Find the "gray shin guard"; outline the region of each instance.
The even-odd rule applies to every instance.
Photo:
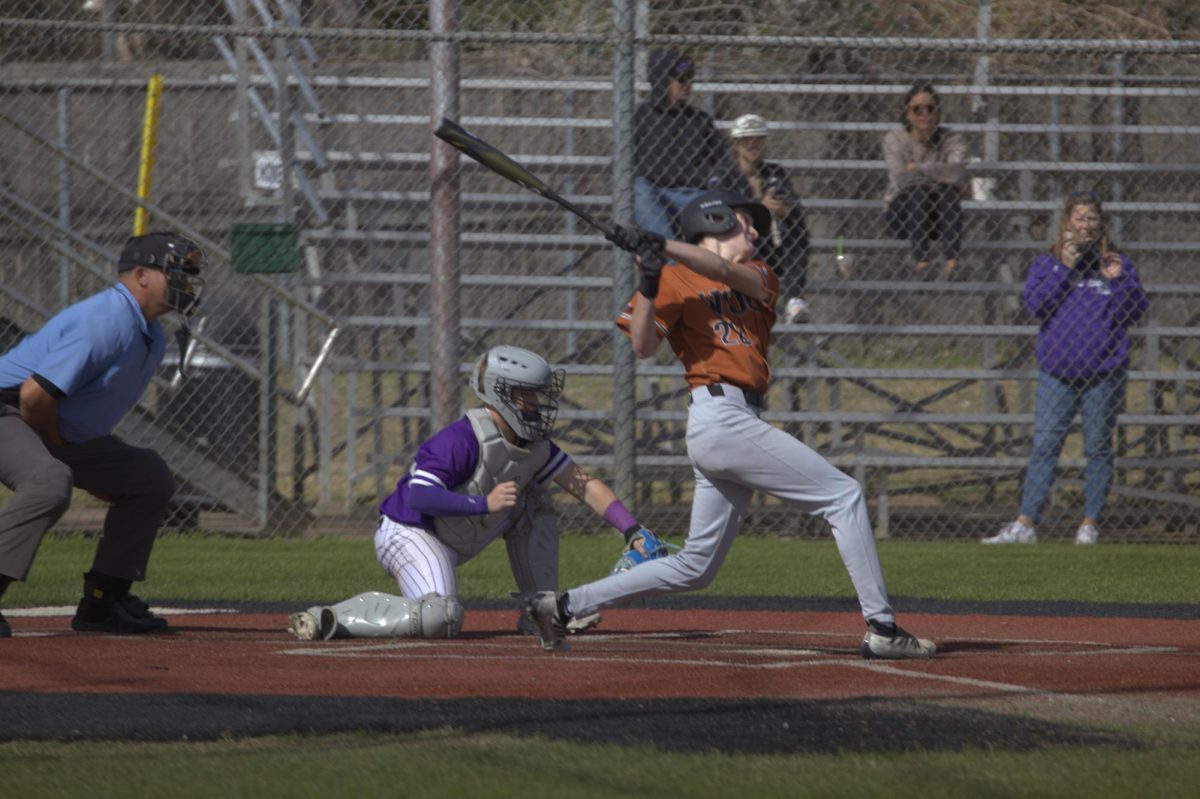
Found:
[[[378,592],[367,592],[332,606],[331,610],[336,615],[337,629],[332,637],[371,638],[386,637],[409,638],[448,638],[456,636],[462,624],[463,607],[456,598],[430,594],[414,600]]]

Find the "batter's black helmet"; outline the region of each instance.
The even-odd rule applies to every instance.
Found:
[[[736,211],[741,210],[749,213],[760,238],[769,235],[771,227],[771,214],[764,205],[736,192],[720,189],[715,189],[700,194],[688,203],[681,211],[679,217],[680,230],[684,240],[690,243],[696,243],[706,235],[722,235],[731,231],[736,227]]]

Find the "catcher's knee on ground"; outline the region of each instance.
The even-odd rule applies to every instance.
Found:
[[[428,594],[416,600],[375,592],[367,592],[332,606],[316,606],[290,616],[288,630],[300,640],[328,640],[334,638],[454,638],[461,628],[464,610],[457,598]]]

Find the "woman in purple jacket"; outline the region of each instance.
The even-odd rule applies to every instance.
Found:
[[[1055,479],[1055,467],[1072,419],[1078,411],[1081,416],[1085,455],[1084,516],[1075,538],[1077,544],[1096,544],[1098,537],[1097,525],[1110,488],[1114,461],[1112,442],[1117,415],[1123,406],[1130,345],[1128,328],[1140,320],[1148,310],[1148,300],[1133,263],[1110,241],[1100,199],[1092,192],[1070,193],[1064,204],[1057,239],[1048,252],[1037,255],[1030,267],[1023,295],[1028,311],[1041,321],[1036,350],[1039,369],[1035,400],[1033,447],[1023,487],[1020,514],[996,535],[983,539],[983,544],[1036,543],[1035,527]]]

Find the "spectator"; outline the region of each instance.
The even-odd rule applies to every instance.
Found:
[[[83,595],[70,626],[77,631],[124,634],[163,632],[169,625],[130,591],[133,581],[144,580],[154,540],[177,484],[166,464],[155,451],[129,445],[112,435],[112,430],[142,395],[165,354],[165,336],[159,318],[174,310],[185,317],[196,309],[202,286],[203,253],[195,243],[172,232],[130,237],[119,256],[117,284],[62,311],[0,358],[0,480],[14,492],[0,511],[0,596],[12,581],[25,579],[42,538],[69,506],[73,487],[79,487],[110,503],[91,569],[84,576]],[[0,637],[11,636],[11,628],[0,614]]]
[[[997,534],[982,540],[984,544],[1036,543],[1035,526],[1053,485],[1055,465],[1074,415],[1080,412],[1085,454],[1084,515],[1075,538],[1077,544],[1095,544],[1098,539],[1098,523],[1110,488],[1114,461],[1112,442],[1116,419],[1124,403],[1126,375],[1129,365],[1129,327],[1140,320],[1148,309],[1148,300],[1133,264],[1110,240],[1100,200],[1092,192],[1075,192],[1066,198],[1056,240],[1048,252],[1038,255],[1031,264],[1024,291],[1027,310],[1041,321],[1036,348],[1039,370],[1036,392],[1032,452],[1022,491],[1020,515]]]
[[[518,592],[557,590],[559,530],[548,488],[553,481],[629,538],[644,530],[606,484],[585,472],[550,439],[563,387],[563,374],[532,351],[501,344],[481,355],[470,382],[482,404],[420,445],[412,467],[382,504],[374,543],[378,562],[399,585],[401,596],[370,591],[330,606],[317,606],[289,615],[289,632],[304,641],[351,637],[446,638],[458,636],[464,612],[458,596],[455,570],[500,537],[504,539]],[[598,613],[577,619],[570,632],[581,632],[599,622]],[[523,619],[517,629],[532,635],[536,630]]]
[[[690,58],[675,49],[652,51],[648,67],[648,77],[651,87],[650,97],[636,108],[634,122],[635,173],[634,184],[634,220],[638,226],[668,238],[675,237],[674,226],[679,212],[690,199],[702,191],[706,181],[719,168],[723,171],[732,165],[728,149],[708,114],[689,105],[695,66]]]
[[[956,268],[960,250],[962,229],[961,199],[967,187],[966,170],[966,145],[963,138],[940,125],[940,101],[934,88],[927,84],[917,84],[908,90],[900,126],[888,132],[883,139],[883,151],[888,167],[888,184],[884,195],[886,224],[890,235],[910,241],[915,273],[921,274],[927,269],[933,252],[933,241],[938,240],[945,258],[942,276],[948,279]]]
[[[782,289],[780,295],[787,298],[783,316],[788,323],[808,321],[809,307],[802,296],[805,287],[809,257],[809,235],[802,205],[785,168],[777,163],[763,160],[769,127],[763,117],[753,114],[746,114],[735,119],[731,130],[733,161],[737,168],[717,177],[714,184],[760,201],[773,216],[770,234],[757,241],[756,257],[770,265],[779,277]]]

